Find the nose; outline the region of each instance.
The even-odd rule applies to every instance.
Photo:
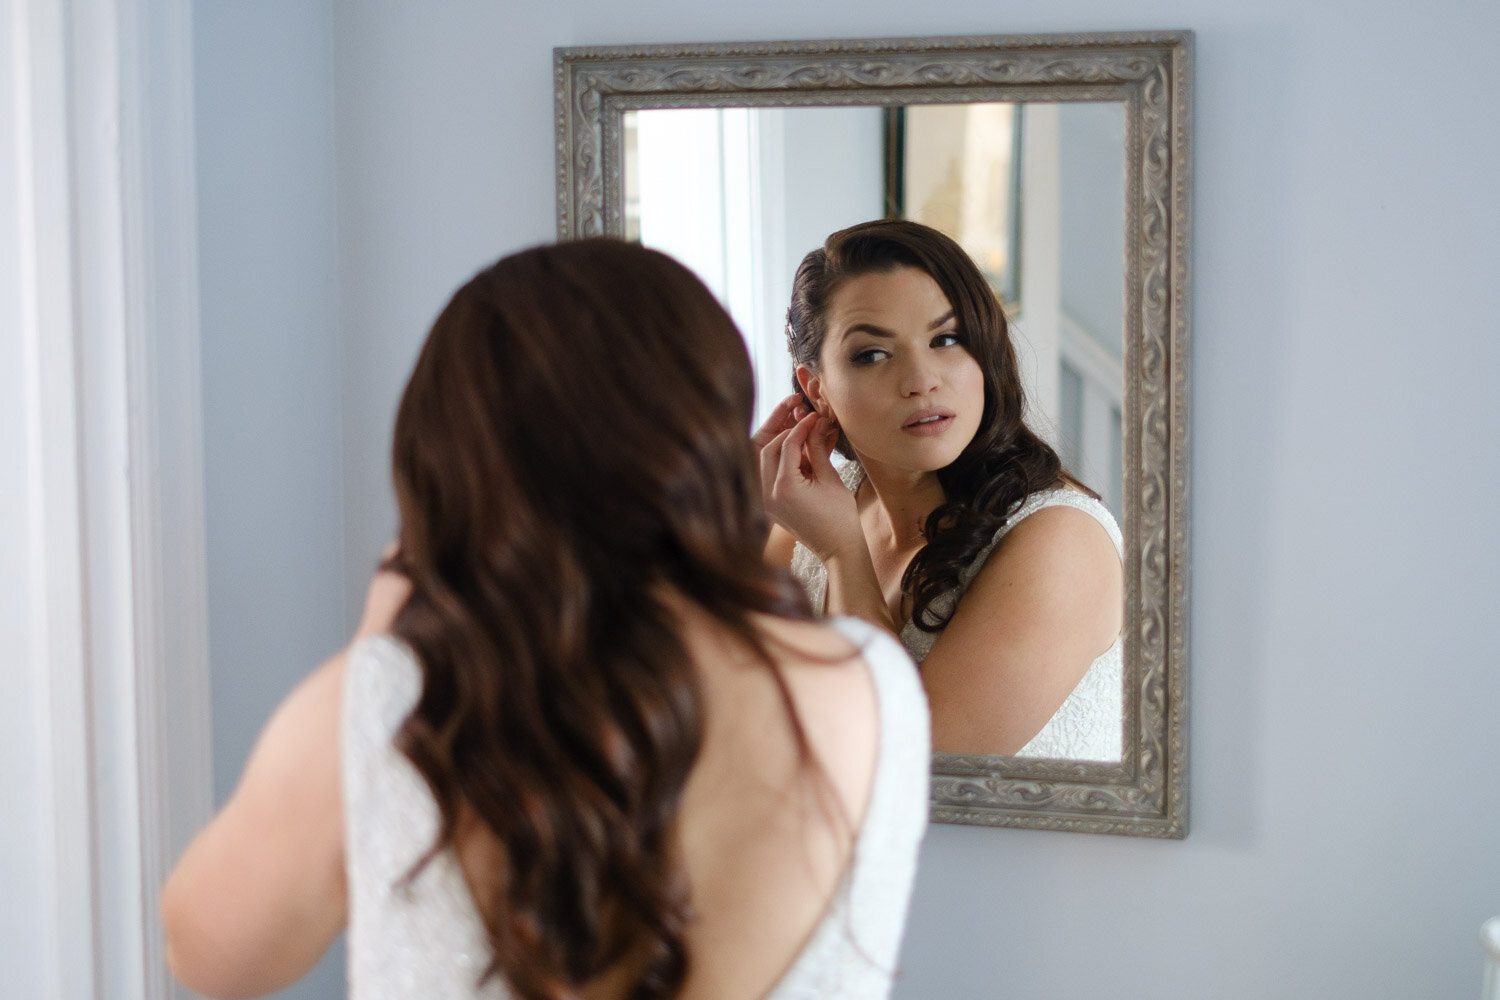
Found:
[[[920,355],[913,357],[909,356],[901,371],[898,388],[903,398],[915,398],[932,392],[938,388],[940,380],[935,366],[930,363],[930,359]]]

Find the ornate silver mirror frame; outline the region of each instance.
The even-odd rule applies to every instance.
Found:
[[[625,111],[656,108],[946,104],[978,102],[1121,102],[1125,109],[1124,385],[1123,448],[1126,609],[1124,754],[1119,764],[953,754],[934,755],[932,819],[937,822],[1178,838],[1187,831],[1187,660],[1190,101],[1191,32],[1161,32],[560,48],[555,51],[557,224],[558,238],[624,234],[622,122]]]

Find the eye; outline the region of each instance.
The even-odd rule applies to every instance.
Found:
[[[937,348],[955,346],[961,346],[964,340],[961,334],[956,331],[946,331],[935,336],[931,342],[932,347]]]
[[[852,355],[850,359],[851,364],[858,366],[866,366],[871,365],[889,356],[889,352],[879,348],[867,348]]]

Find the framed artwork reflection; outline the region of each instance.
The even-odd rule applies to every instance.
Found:
[[[959,242],[980,267],[1011,314],[1018,304],[1021,285],[1021,131],[1024,106],[1016,103],[976,103],[968,104],[920,104],[886,108],[886,217],[914,220],[936,228]]]

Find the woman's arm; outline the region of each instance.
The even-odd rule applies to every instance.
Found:
[[[781,525],[772,523],[764,551],[766,562],[774,566],[786,568],[791,566],[796,542],[795,537]]]
[[[192,990],[213,997],[249,997],[276,991],[301,978],[321,957],[347,923],[340,751],[342,695],[348,655],[347,649],[314,670],[279,706],[260,735],[233,796],[185,850],[163,891],[162,916],[166,932],[168,961],[176,977]],[[397,573],[378,572],[368,591],[363,617],[352,641],[387,631],[411,589],[408,581]]]
[[[1034,513],[1007,532],[960,601],[957,610],[923,662],[921,672],[931,706],[934,749],[948,752],[1014,754],[1027,744],[1053,716],[1092,664],[1118,637],[1123,622],[1123,569],[1118,555],[1104,528],[1088,514],[1068,507],[1050,507]]]
[[[232,798],[187,848],[164,887],[162,906],[168,961],[176,978],[191,989],[212,997],[249,997],[271,992],[295,982],[314,965],[345,926],[346,912],[339,750],[340,712],[346,653],[341,653],[315,670],[280,705],[261,734]]]
[[[831,615],[849,615],[859,617],[884,629],[899,638],[899,631],[879,583],[867,543],[861,531],[857,544],[852,542],[846,547],[821,556],[827,575],[826,614]]]

